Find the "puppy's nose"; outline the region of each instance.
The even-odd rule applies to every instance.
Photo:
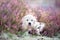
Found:
[[[30,21],[29,24],[30,25],[31,25]]]

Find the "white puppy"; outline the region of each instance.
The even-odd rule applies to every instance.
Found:
[[[32,27],[34,26],[32,25],[36,24],[34,23],[38,21],[37,20],[35,16],[29,14],[25,16],[22,18],[22,25],[23,29],[27,29],[29,26]]]
[[[43,31],[44,26],[45,28],[45,23],[42,22],[38,23],[40,22],[35,22],[34,27],[36,30],[38,35],[40,35],[40,32]]]

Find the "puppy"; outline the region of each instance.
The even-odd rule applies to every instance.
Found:
[[[36,23],[34,22],[38,22],[37,21],[36,17],[30,14],[26,15],[22,18],[22,28],[23,30],[27,30],[31,27],[34,27],[32,26]]]

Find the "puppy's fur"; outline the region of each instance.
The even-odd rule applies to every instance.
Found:
[[[41,22],[39,23],[39,22],[35,22],[35,24],[34,24],[34,29],[32,29],[29,31],[30,34],[37,34],[37,35],[40,35],[40,32],[42,32],[45,26],[45,23]],[[33,30],[35,30],[33,31]],[[34,31],[35,31],[35,32]],[[34,33],[33,32],[34,32]]]
[[[27,29],[29,29],[29,27],[34,27],[32,26],[36,23],[34,22],[38,22],[37,21],[36,17],[30,14],[26,15],[22,18],[21,22],[22,20],[22,28],[26,30]]]
[[[40,35],[40,32],[43,31],[44,27],[45,27],[45,23],[42,22],[38,23],[40,22],[36,22],[35,25],[36,30],[38,35]]]

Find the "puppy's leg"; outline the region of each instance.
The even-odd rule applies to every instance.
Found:
[[[37,35],[41,35],[39,29],[37,29]]]
[[[40,23],[40,30],[39,31],[41,32],[45,26],[45,23]]]

